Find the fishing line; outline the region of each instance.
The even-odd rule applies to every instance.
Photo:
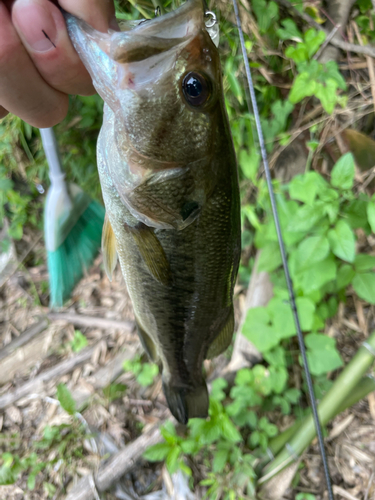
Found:
[[[297,331],[297,336],[304,367],[313,416],[321,453],[329,500],[334,500],[326,452],[325,450],[322,432],[318,414],[311,376],[308,365],[305,346],[296,305],[294,292],[289,270],[281,228],[272,183],[265,145],[255,93],[250,68],[246,51],[245,44],[238,7],[237,0],[233,0],[233,3],[245,66],[249,89],[256,125],[264,168],[271,204],[284,270],[292,310]]]

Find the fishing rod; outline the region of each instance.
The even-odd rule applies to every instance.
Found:
[[[321,453],[329,500],[334,500],[330,475],[324,441],[316,403],[311,375],[308,364],[305,345],[295,301],[295,296],[286,255],[285,248],[272,182],[264,139],[261,124],[249,63],[246,50],[237,0],[233,0],[234,11],[241,44],[250,96],[254,114],[263,164],[267,183],[278,240],[290,301],[297,333],[298,341],[303,362],[313,416]],[[289,451],[292,455],[295,454],[291,448]]]

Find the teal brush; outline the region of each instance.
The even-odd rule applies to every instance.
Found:
[[[62,171],[55,135],[52,128],[40,129],[44,149],[49,166],[49,172],[51,183],[46,199],[44,225],[50,288],[50,308],[59,308],[70,296],[75,286],[93,261],[101,244],[101,235],[105,211],[102,205],[94,201],[75,184],[65,182],[65,175]]]

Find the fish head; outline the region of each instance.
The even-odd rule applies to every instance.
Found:
[[[134,155],[151,169],[162,169],[200,160],[213,150],[215,121],[221,94],[221,72],[218,52],[207,31],[205,24],[203,4],[201,0],[189,0],[174,12],[135,24],[126,22],[121,32],[100,33],[77,19],[69,17],[67,21],[70,35],[81,57],[92,76],[95,87],[115,115],[115,127],[119,150],[127,157]]]

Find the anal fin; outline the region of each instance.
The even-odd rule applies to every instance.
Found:
[[[226,350],[229,346],[231,342],[234,330],[234,311],[232,306],[229,316],[226,323],[224,327],[218,335],[214,340],[209,347],[206,357],[206,359],[211,359],[217,356]]]
[[[109,280],[112,281],[112,275],[117,263],[117,258],[116,241],[114,233],[107,214],[105,216],[103,228],[102,233],[102,244],[103,260],[104,268]]]
[[[170,285],[172,278],[170,266],[163,248],[160,242],[154,232],[154,229],[149,227],[142,223],[140,223],[135,227],[131,227],[125,224],[125,227],[132,235],[137,245],[139,251],[150,272],[156,280],[166,286]]]

